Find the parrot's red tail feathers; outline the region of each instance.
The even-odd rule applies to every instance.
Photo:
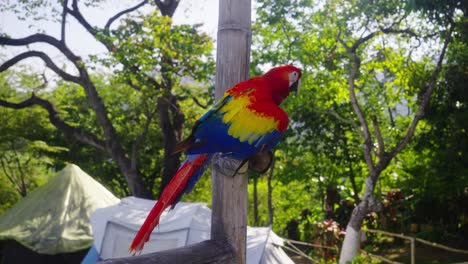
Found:
[[[160,197],[148,215],[145,221],[136,235],[128,251],[134,255],[141,252],[145,243],[148,241],[153,230],[159,223],[160,217],[163,211],[170,205],[175,205],[182,194],[186,190],[188,181],[194,176],[197,177],[197,175],[203,172],[204,164],[212,157],[208,154],[197,155],[189,156],[187,160],[183,164],[169,183],[164,189]]]
[[[134,239],[129,249],[129,253],[133,255],[142,251],[144,245],[149,239],[150,235],[152,231],[159,222],[160,216],[164,210],[167,206],[162,202],[161,203],[159,199],[150,212]]]

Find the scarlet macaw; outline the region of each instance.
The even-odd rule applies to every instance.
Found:
[[[297,91],[301,72],[298,68],[289,65],[273,68],[263,75],[239,83],[227,91],[219,101],[195,123],[190,136],[176,146],[176,152],[184,151],[188,156],[173,178],[166,187],[135,237],[129,249],[130,252],[140,252],[155,226],[159,223],[159,219],[163,211],[170,206],[174,207],[184,193],[188,193],[202,174],[205,168],[215,153],[241,160],[246,160],[261,152],[267,152],[277,145],[288,125],[288,116],[278,105],[293,91]]]

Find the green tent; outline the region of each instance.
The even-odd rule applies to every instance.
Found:
[[[38,253],[52,255],[75,252],[91,247],[93,239],[89,218],[95,209],[117,204],[120,200],[76,165],[68,165],[47,183],[36,189],[7,212],[0,217],[0,240],[15,240],[25,247]]]

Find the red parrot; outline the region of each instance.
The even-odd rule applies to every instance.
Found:
[[[226,92],[222,98],[195,123],[190,136],[176,146],[176,152],[186,151],[187,158],[164,190],[135,237],[129,249],[130,253],[141,252],[145,243],[149,240],[150,234],[157,224],[163,211],[170,206],[174,207],[184,193],[190,192],[196,182],[203,173],[207,165],[215,153],[241,160],[247,160],[260,152],[267,152],[277,145],[288,126],[288,116],[278,105],[293,91],[297,92],[302,72],[296,67],[288,65],[273,68],[263,75],[238,83]]]

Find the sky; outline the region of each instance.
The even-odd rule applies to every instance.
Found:
[[[218,0],[182,0],[175,13],[173,19],[175,24],[184,24],[203,23],[202,30],[207,33],[215,40],[217,32],[218,10]],[[25,21],[18,20],[15,14],[4,11],[0,11],[0,32],[5,33],[14,38],[19,38],[27,36],[38,31],[42,31],[57,38],[60,38],[60,24],[44,21],[36,21],[29,19]],[[67,22],[66,43],[75,53],[86,58],[89,54],[96,55],[107,53],[103,46],[92,38],[86,30],[75,21],[73,17],[68,16]],[[85,17],[92,25],[103,26],[111,16],[123,10],[138,3],[142,0],[108,0],[99,7],[87,8],[79,6]],[[57,65],[63,65],[65,59],[53,48],[44,44],[33,44],[28,49],[42,50],[50,54],[52,58]],[[9,47],[0,49],[0,63],[25,50],[25,48]],[[44,68],[44,64],[38,59],[29,59],[25,62],[35,68],[37,67]],[[19,0],[0,0],[13,3]]]

